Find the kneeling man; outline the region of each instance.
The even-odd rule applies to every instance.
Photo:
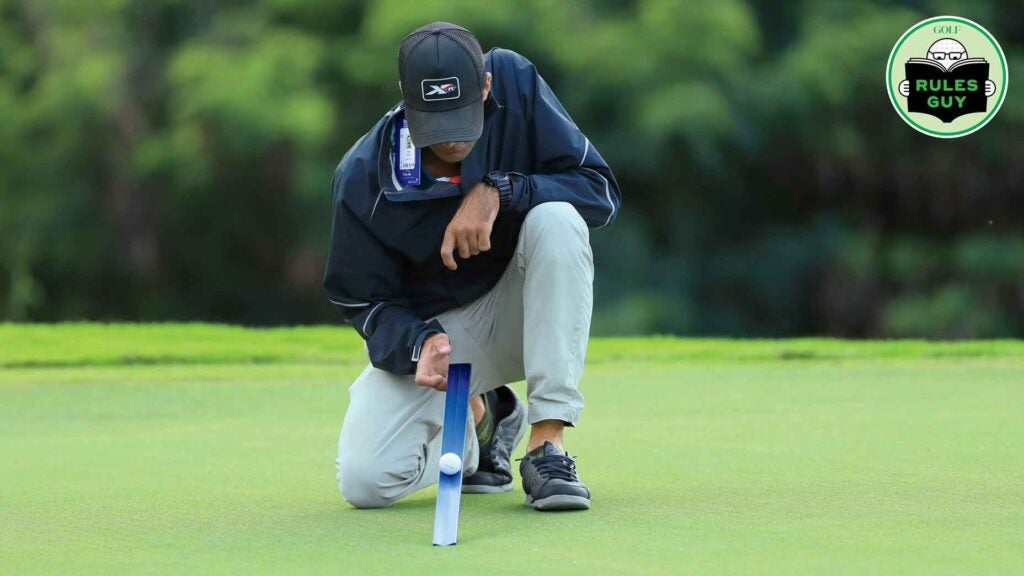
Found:
[[[620,206],[620,192],[607,163],[571,119],[530,61],[515,52],[496,48],[484,54],[472,33],[452,24],[434,23],[415,30],[402,41],[399,53],[401,101],[344,155],[334,175],[332,236],[323,286],[330,300],[365,340],[370,363],[349,389],[350,401],[340,434],[337,464],[341,495],[356,508],[383,507],[437,481],[448,363],[472,363],[471,412],[463,491],[475,494],[511,491],[513,479],[510,455],[530,427],[527,453],[518,466],[527,504],[543,510],[589,509],[591,496],[563,445],[563,427],[576,425],[584,404],[579,388],[588,343],[592,306],[593,262],[588,229],[611,225]],[[527,380],[527,407],[506,383]]]

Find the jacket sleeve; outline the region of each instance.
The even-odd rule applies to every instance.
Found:
[[[540,203],[552,201],[565,201],[573,204],[590,228],[600,228],[613,222],[621,205],[620,189],[607,163],[570,117],[549,86],[536,70],[533,64],[521,56],[515,54],[513,62],[517,85],[524,104],[537,173],[531,174],[511,173],[512,185],[512,200],[505,211],[523,215]]]
[[[423,341],[431,334],[443,332],[443,328],[436,320],[426,323],[409,308],[406,300],[400,296],[402,274],[400,261],[365,226],[342,201],[337,176],[334,185],[334,212],[330,244],[323,285],[328,298],[340,312],[344,320],[352,325],[365,341],[370,360],[375,367],[399,375],[414,374]]]

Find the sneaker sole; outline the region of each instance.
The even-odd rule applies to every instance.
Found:
[[[484,485],[462,485],[462,494],[493,494],[511,492],[514,486],[513,482],[508,483],[508,484],[496,486]]]
[[[535,500],[528,494],[526,496],[526,504],[536,510],[545,511],[584,510],[589,510],[591,506],[589,499],[581,496],[563,495],[554,495],[543,499]]]

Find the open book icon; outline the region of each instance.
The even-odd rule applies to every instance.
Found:
[[[945,123],[949,123],[963,115],[987,111],[987,98],[985,94],[985,84],[989,76],[989,64],[984,58],[971,58],[958,61],[950,65],[948,69],[938,62],[930,59],[920,58],[910,58],[905,65],[906,78],[909,83],[908,111],[932,115]]]

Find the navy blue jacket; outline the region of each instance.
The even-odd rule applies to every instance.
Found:
[[[620,206],[620,193],[613,174],[599,153],[574,123],[530,61],[515,52],[496,48],[485,54],[485,68],[493,74],[491,95],[486,102],[483,135],[461,164],[461,185],[440,181],[419,188],[401,186],[393,174],[391,158],[392,119],[403,105],[395,106],[345,154],[335,172],[333,182],[333,226],[323,285],[329,299],[365,340],[372,365],[395,374],[414,374],[423,340],[431,334],[445,331],[437,321],[424,322],[440,313],[474,301],[495,286],[513,256],[524,217],[532,207],[552,200],[572,203],[590,227],[600,228],[613,222]],[[458,262],[455,272],[444,267],[439,253],[444,233],[466,193],[492,169],[510,173],[513,184],[512,203],[495,218],[491,239],[491,250]]]

